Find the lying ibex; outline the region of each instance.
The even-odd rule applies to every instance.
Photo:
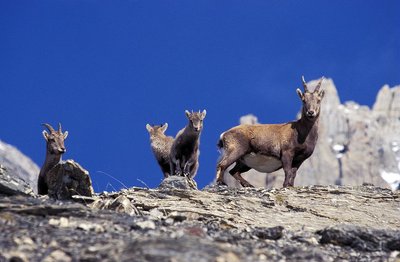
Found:
[[[46,175],[48,171],[49,171],[61,161],[61,157],[66,151],[64,144],[64,140],[68,137],[68,131],[62,132],[61,124],[60,124],[57,132],[51,125],[47,124],[42,124],[49,130],[50,134],[45,130],[42,132],[47,144],[46,155],[45,161],[40,171],[38,179],[38,194],[44,195],[48,193],[48,186],[46,180]]]
[[[199,156],[199,140],[200,136],[203,126],[203,121],[206,115],[206,109],[202,113],[198,112],[190,112],[186,110],[185,113],[189,121],[188,125],[183,129],[179,131],[172,146],[170,156],[171,174],[176,175],[183,175],[193,179],[196,174],[199,166],[198,160]]]
[[[164,175],[164,178],[170,176],[170,153],[172,145],[174,141],[174,138],[170,136],[167,136],[164,134],[168,126],[167,122],[163,125],[156,125],[152,126],[147,123],[146,128],[150,135],[151,148]]]
[[[235,177],[243,186],[252,186],[240,174],[254,168],[260,172],[270,173],[283,167],[285,174],[285,179],[282,187],[293,186],[297,171],[301,164],[312,154],[316,144],[318,136],[318,123],[321,101],[324,95],[324,91],[319,89],[324,78],[321,78],[313,92],[309,91],[303,76],[304,93],[299,89],[296,90],[303,104],[300,120],[281,124],[271,124],[239,125],[221,134],[218,145],[222,152],[221,156],[217,164],[216,180],[218,184],[224,184],[223,177],[224,172],[231,164],[235,163],[234,168],[229,173]]]

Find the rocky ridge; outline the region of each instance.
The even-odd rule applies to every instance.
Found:
[[[90,197],[74,196],[72,201],[59,201],[43,197],[38,198],[19,195],[1,195],[0,200],[0,261],[231,261],[342,261],[400,261],[400,192],[370,186],[347,187],[341,186],[311,186],[286,189],[266,189],[210,187],[200,191],[191,189],[191,185],[182,178],[167,179],[158,189],[131,188],[112,193],[102,193]],[[179,189],[174,187],[178,182],[182,179]]]

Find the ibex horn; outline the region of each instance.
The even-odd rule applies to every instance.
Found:
[[[302,76],[302,80],[305,93],[306,91],[307,93],[308,89],[307,84],[304,78],[304,76]]]
[[[62,127],[60,122],[59,125],[58,132],[61,133],[62,133]]]
[[[51,133],[54,133],[55,131],[53,127],[49,124],[47,123],[43,123],[42,125],[46,127]]]
[[[322,76],[315,89],[314,92],[317,91],[319,91],[321,85],[323,80],[324,80],[324,76]]]

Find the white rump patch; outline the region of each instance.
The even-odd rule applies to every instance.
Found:
[[[244,163],[249,167],[250,167],[260,172],[266,173],[270,173],[282,167],[282,162],[278,159],[274,157],[262,155],[260,154],[251,153],[246,155],[242,158]]]

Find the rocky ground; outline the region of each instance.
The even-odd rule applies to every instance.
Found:
[[[330,186],[311,186],[286,189],[230,189],[223,187],[210,187],[203,190],[193,190],[183,178],[170,178],[157,189],[132,188],[113,193],[102,193],[91,197],[75,196],[71,201],[62,201],[11,192],[3,192],[0,196],[0,261],[201,261],[339,261],[400,261],[400,193],[371,186],[348,187]]]

